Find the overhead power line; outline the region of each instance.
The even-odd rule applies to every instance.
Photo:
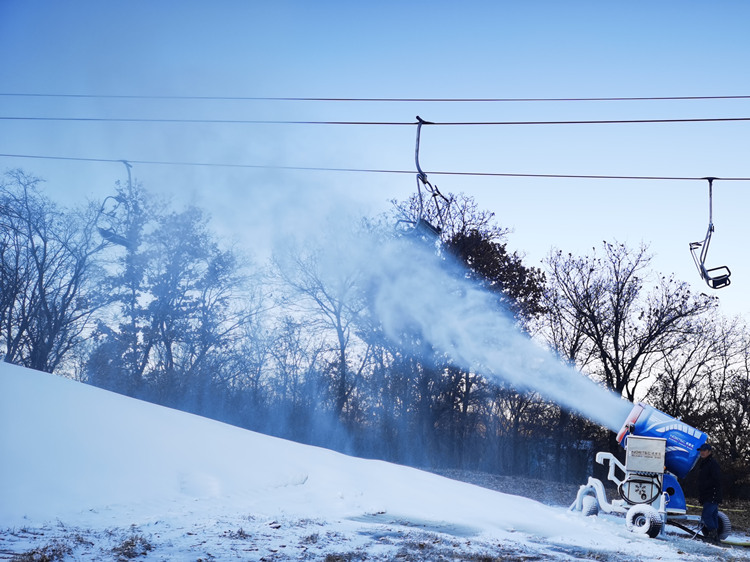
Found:
[[[655,101],[706,100],[719,100],[750,99],[750,95],[685,96],[603,97],[517,98],[436,98],[380,97],[359,98],[355,97],[285,97],[263,96],[208,96],[186,95],[88,94],[62,93],[10,92],[0,92],[0,96],[9,97],[70,98],[95,99],[127,99],[150,100],[196,100],[219,101],[268,101],[291,102],[389,102],[410,103],[414,102],[423,103],[483,103],[506,102],[568,102]]]
[[[295,120],[253,120],[231,119],[197,119],[165,118],[118,118],[96,117],[51,117],[19,116],[0,116],[0,121],[95,122],[136,123],[219,124],[274,125],[348,125],[371,126],[414,126],[419,122],[378,121],[337,121]],[[521,125],[579,125],[602,124],[634,124],[721,122],[735,122],[750,121],[750,117],[719,117],[717,118],[686,118],[664,119],[631,119],[585,120],[531,121],[500,121],[424,122],[425,125],[440,126],[498,126]]]
[[[223,163],[176,161],[94,158],[39,155],[9,154],[0,154],[0,157],[30,159],[38,159],[106,163],[120,163],[125,162],[135,165],[154,165],[262,169],[268,169],[298,171],[314,171],[389,174],[415,174],[416,170],[328,167],[271,165],[255,164]],[[586,174],[557,174],[523,173],[469,172],[451,171],[428,171],[430,175],[481,177],[551,178],[566,179],[594,179],[668,181],[705,181],[708,177],[686,176],[608,175]],[[717,181],[750,181],[750,177],[713,177]]]

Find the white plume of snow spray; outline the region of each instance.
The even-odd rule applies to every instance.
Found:
[[[375,290],[375,314],[381,322],[387,335],[396,340],[404,329],[417,329],[426,342],[439,351],[447,354],[460,367],[483,375],[490,379],[502,379],[520,390],[531,390],[567,409],[578,413],[614,431],[618,431],[632,408],[631,404],[563,363],[550,351],[519,330],[512,316],[500,310],[496,296],[448,268],[437,257],[433,249],[396,239],[389,243],[380,243],[369,248],[359,265]]]
[[[281,255],[301,242],[318,248],[317,259],[324,282],[335,284],[337,279],[360,275],[362,283],[373,291],[375,308],[372,312],[381,323],[386,335],[397,342],[404,332],[419,333],[423,342],[437,351],[448,355],[457,366],[495,380],[508,382],[518,390],[534,391],[564,408],[577,413],[617,433],[632,408],[632,404],[599,385],[575,369],[561,362],[558,357],[519,329],[512,315],[500,308],[496,296],[466,278],[458,263],[451,267],[438,257],[434,246],[420,243],[409,237],[369,235],[356,226],[358,213],[345,198],[317,198],[314,205],[290,202],[276,215],[285,219],[282,228],[274,229],[276,254]]]

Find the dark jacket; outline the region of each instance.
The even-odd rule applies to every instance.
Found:
[[[698,481],[699,501],[701,504],[708,503],[721,503],[722,499],[721,484],[721,471],[718,463],[712,454],[704,459],[700,459],[698,465]]]

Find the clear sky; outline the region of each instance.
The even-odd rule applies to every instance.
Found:
[[[153,96],[393,98],[542,98],[750,96],[750,3],[743,1],[465,1],[461,2],[155,1],[0,1],[0,117],[41,117],[414,122],[416,114],[432,122],[545,121],[723,118],[750,117],[750,99],[457,103],[403,102],[397,103],[36,97],[4,94],[67,94]],[[687,245],[704,237],[708,220],[708,186],[702,181],[656,181],[444,176],[430,175],[441,191],[468,194],[513,231],[507,242],[534,266],[554,247],[581,255],[604,240],[651,245],[654,270],[686,280],[697,290],[711,291],[698,279]],[[420,161],[425,171],[677,177],[749,177],[748,144],[750,121],[695,123],[463,126],[424,127]],[[415,126],[284,125],[0,120],[0,153],[114,160],[414,170]],[[390,199],[409,197],[416,185],[412,175],[134,164],[133,173],[148,189],[200,204],[213,214],[220,232],[243,239],[270,236],[269,229],[291,229],[286,209],[304,208],[314,223],[320,211],[354,202],[385,210]],[[748,260],[750,181],[717,181],[714,185],[714,235],[707,265],[729,265],[733,285],[718,292],[725,313],[750,315],[750,268]],[[128,177],[120,163],[0,157],[0,170],[19,167],[46,179],[50,196],[71,201],[101,199],[112,193],[114,182]]]

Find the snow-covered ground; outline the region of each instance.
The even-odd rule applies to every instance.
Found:
[[[606,516],[586,518],[579,514],[394,464],[345,456],[328,450],[293,443],[118,395],[64,378],[0,363],[0,559],[25,554],[20,560],[149,560],[190,561],[229,560],[575,560],[683,560],[750,559],[750,550],[728,550],[673,535],[652,539],[628,532],[622,518]]]

